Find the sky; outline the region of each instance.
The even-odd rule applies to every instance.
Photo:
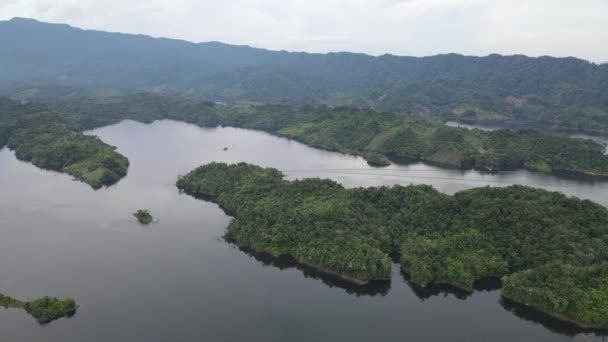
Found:
[[[66,23],[81,28],[130,33],[182,39],[197,42],[214,41],[279,50],[317,52],[343,51],[360,52],[376,55],[388,53],[397,55],[424,56],[450,52],[481,56],[493,53],[530,55],[573,56],[596,62],[608,62],[608,0],[325,0],[63,0],[0,0],[0,20],[6,20],[16,16],[32,18],[48,22]]]

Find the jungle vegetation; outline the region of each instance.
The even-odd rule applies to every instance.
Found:
[[[116,152],[115,148],[104,143],[97,137],[81,134],[82,127],[72,118],[67,115],[51,111],[44,106],[18,103],[7,99],[0,99],[0,149],[6,145],[15,152],[16,157],[21,160],[28,161],[39,167],[67,173],[96,189],[106,185],[111,185],[126,175],[129,163],[125,157]]]
[[[41,324],[47,324],[54,320],[67,316],[71,316],[75,314],[78,307],[73,298],[68,298],[61,300],[54,297],[45,296],[28,302],[24,302],[8,296],[0,294],[0,306],[7,308],[15,308],[22,309],[32,316]]]
[[[566,196],[560,193],[520,186],[500,188],[483,187],[459,192],[452,196],[443,194],[426,185],[346,189],[334,181],[322,179],[309,179],[286,181],[278,170],[242,163],[231,165],[212,163],[197,168],[177,181],[178,188],[195,197],[214,201],[233,216],[225,236],[241,245],[276,255],[288,254],[301,262],[318,266],[360,281],[389,278],[391,267],[390,253],[399,253],[401,265],[413,281],[423,286],[436,282],[446,282],[464,289],[472,289],[475,281],[488,276],[503,277],[503,294],[514,300],[533,305],[559,317],[574,321],[581,325],[608,328],[608,209],[589,201]]]

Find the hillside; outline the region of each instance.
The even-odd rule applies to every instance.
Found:
[[[595,176],[608,176],[608,156],[604,154],[604,146],[589,140],[577,139],[562,135],[547,134],[532,130],[500,130],[488,132],[446,126],[423,115],[402,115],[348,107],[267,105],[263,106],[239,105],[222,105],[188,99],[144,93],[113,96],[92,95],[83,97],[67,89],[57,90],[51,92],[55,100],[47,103],[51,109],[69,114],[78,126],[89,129],[119,122],[126,119],[147,122],[162,119],[169,119],[196,124],[203,127],[228,126],[261,130],[280,136],[291,138],[318,148],[363,156],[371,162],[382,160],[387,164],[386,156],[397,161],[409,161],[418,160],[444,167],[466,169],[474,168],[491,171],[525,168],[533,171],[583,174]]]
[[[196,44],[184,41],[143,36],[82,30],[65,25],[44,23],[29,19],[16,19],[0,22],[0,43],[6,53],[1,54],[0,86],[7,92],[24,83],[101,86],[151,91],[215,101],[284,104],[311,104],[346,105],[400,113],[416,113],[469,122],[499,122],[515,125],[534,125],[540,128],[608,133],[608,64],[599,65],[575,58],[563,58],[489,55],[483,58],[451,54],[426,57],[373,56],[349,53],[310,54],[267,50],[212,42]]]
[[[82,128],[76,121],[64,114],[54,112],[42,105],[22,104],[6,99],[0,98],[0,149],[6,146],[15,151],[15,156],[19,159],[30,162],[41,168],[64,172],[96,189],[113,184],[126,175],[129,164],[127,158],[116,152],[115,147],[103,143],[98,137],[85,135],[80,132]]]

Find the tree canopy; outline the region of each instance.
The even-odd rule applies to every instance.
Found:
[[[95,188],[113,184],[126,175],[129,163],[125,157],[116,152],[115,148],[104,143],[97,137],[85,135],[80,132],[81,126],[72,118],[67,115],[51,111],[47,108],[35,105],[24,105],[5,99],[0,99],[0,148],[5,145],[14,150],[17,158],[23,160],[28,161],[39,167],[67,173]]]
[[[177,186],[188,194],[216,202],[234,217],[227,228],[226,237],[256,250],[277,255],[289,254],[302,263],[312,264],[363,282],[390,277],[390,253],[399,253],[401,264],[415,282],[423,286],[435,282],[446,282],[465,289],[472,289],[474,281],[489,276],[504,277],[504,294],[518,301],[535,305],[548,312],[591,326],[608,327],[608,309],[605,266],[608,261],[608,209],[589,201],[565,196],[559,193],[521,186],[499,188],[483,187],[460,192],[452,196],[442,194],[427,185],[346,189],[332,180],[312,179],[285,181],[278,170],[243,163],[235,164],[211,163],[198,168],[178,180]],[[565,287],[556,292],[563,282]]]

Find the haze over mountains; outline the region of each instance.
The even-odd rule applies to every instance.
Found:
[[[420,113],[471,122],[501,122],[515,124],[528,124],[584,131],[606,131],[608,127],[608,64],[599,65],[575,58],[563,58],[490,55],[486,57],[474,57],[451,54],[423,57],[373,56],[349,53],[311,54],[269,50],[211,42],[197,44],[184,41],[135,35],[82,30],[67,25],[43,23],[32,19],[17,18],[0,23],[1,62],[0,84],[11,96],[34,86],[106,87],[158,92],[164,94],[195,97],[212,101],[261,103],[346,105],[406,113]]]

